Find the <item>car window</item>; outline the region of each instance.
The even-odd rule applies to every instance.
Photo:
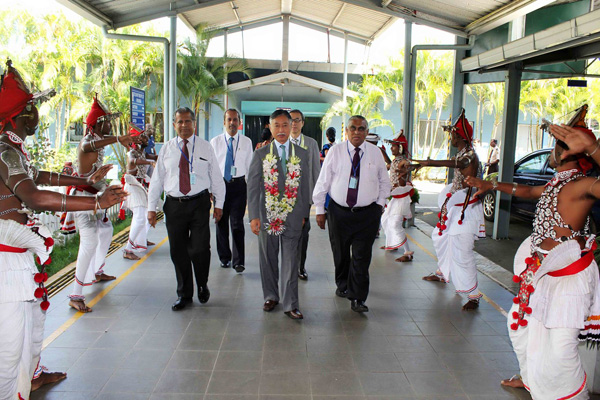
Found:
[[[544,166],[547,158],[548,158],[548,154],[539,154],[523,161],[518,167],[515,172],[521,174],[539,174]]]

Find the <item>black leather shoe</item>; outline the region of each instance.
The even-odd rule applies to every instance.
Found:
[[[351,300],[351,308],[353,311],[361,313],[370,311],[369,310],[368,308],[364,303],[364,301],[360,300]]]
[[[172,310],[174,311],[178,311],[184,309],[186,306],[187,305],[192,303],[192,300],[187,298],[183,298],[179,297],[176,302],[172,305]]]
[[[338,288],[335,293],[338,297],[347,298],[348,294],[348,291],[346,290],[343,291]]]
[[[299,309],[293,309],[295,310],[285,312],[286,315],[292,319],[296,319],[295,320],[299,319],[303,319],[303,315],[300,311]]]
[[[226,263],[221,262],[220,265],[223,268],[229,268],[230,266],[230,262],[226,262]]]
[[[307,270],[300,270],[298,276],[298,278],[302,280],[306,280],[308,279],[308,275],[306,271]]]
[[[207,286],[205,284],[204,286],[200,286],[198,290],[199,290],[198,298],[200,303],[204,304],[205,303],[209,300],[210,296],[210,292]]]
[[[237,273],[242,273],[245,269],[244,265],[235,265],[234,268]]]

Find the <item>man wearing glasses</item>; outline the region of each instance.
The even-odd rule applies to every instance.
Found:
[[[369,269],[372,253],[372,247],[380,224],[381,214],[387,198],[390,194],[391,185],[384,159],[378,147],[364,141],[369,132],[367,120],[363,116],[355,115],[348,120],[346,131],[348,140],[332,147],[329,151],[324,163],[313,193],[313,200],[316,207],[316,219],[320,229],[325,229],[325,221],[328,220],[330,240],[335,264],[336,295],[351,299],[351,309],[356,312],[367,312],[368,308],[365,303],[369,289]],[[331,195],[327,215],[324,208],[327,192]]]
[[[290,112],[292,119],[292,124],[290,140],[308,151],[309,177],[309,185],[310,192],[311,194],[319,176],[321,167],[319,149],[318,143],[314,139],[303,134],[302,130],[305,120],[302,112],[296,109]],[[308,245],[310,226],[310,207],[309,214],[306,215],[306,222],[303,226],[300,247],[296,261],[298,274],[298,278],[302,280],[307,280],[308,276],[305,268],[305,264]]]

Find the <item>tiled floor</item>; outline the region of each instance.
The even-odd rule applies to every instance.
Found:
[[[455,400],[530,399],[526,391],[505,389],[498,384],[501,378],[511,376],[519,370],[507,336],[506,321],[502,314],[485,301],[477,312],[461,312],[462,298],[454,294],[452,286],[422,281],[420,277],[436,269],[429,237],[413,227],[408,232],[423,248],[411,243],[416,253],[414,262],[403,264],[393,262],[395,255],[378,250],[384,239],[376,240],[371,271],[371,291],[367,302],[371,312],[364,314],[352,313],[348,300],[336,297],[331,253],[327,233],[317,228],[313,220],[307,266],[309,281],[299,283],[301,308],[305,316],[304,321],[294,321],[285,316],[279,306],[271,313],[263,312],[256,239],[247,228],[247,269],[242,275],[220,267],[214,250],[210,279],[211,299],[205,306],[198,303],[178,313],[169,309],[176,297],[174,271],[168,255],[168,243],[158,246],[154,253],[126,276],[95,304],[93,313],[78,317],[66,304],[66,290],[53,298],[46,325],[47,338],[58,329],[65,330],[42,352],[42,361],[52,370],[66,370],[69,378],[49,388],[33,394],[33,399],[217,400],[351,400],[434,399]],[[510,306],[512,295],[484,276],[479,276],[482,291],[506,310]],[[117,253],[109,258],[107,272],[123,275],[134,264]],[[167,235],[163,224],[151,232],[151,240],[159,242]],[[90,300],[110,286],[94,285],[88,296]]]

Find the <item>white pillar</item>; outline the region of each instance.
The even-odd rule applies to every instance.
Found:
[[[281,71],[289,71],[289,31],[290,15],[283,15],[283,27],[282,48],[282,52]]]
[[[348,73],[348,36],[346,32],[344,34],[344,60],[343,79],[342,98],[344,103],[346,103],[347,97]],[[341,140],[345,140],[345,126],[348,116],[344,113],[342,116],[342,125]]]
[[[170,23],[170,69],[169,84],[170,88],[169,93],[169,113],[172,114],[168,116],[169,124],[169,139],[175,138],[175,134],[172,121],[174,111],[177,109],[176,104],[177,88],[176,84],[177,70],[177,35],[176,31],[177,23],[177,16],[170,16]]]

